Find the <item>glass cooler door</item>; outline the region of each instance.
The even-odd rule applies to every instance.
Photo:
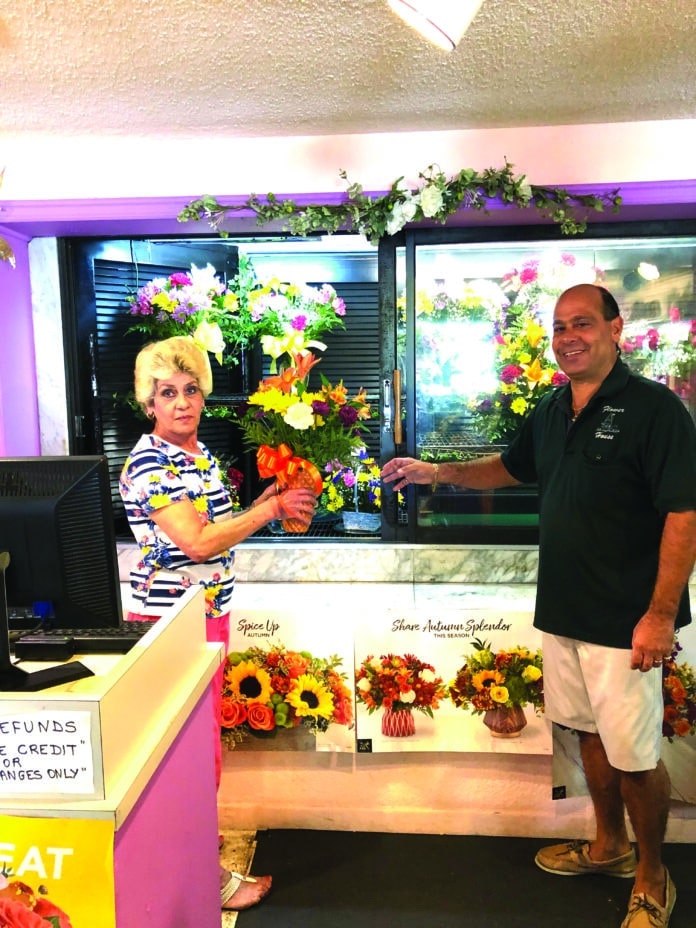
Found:
[[[543,393],[566,381],[555,362],[549,339],[554,305],[562,290],[579,282],[602,283],[617,297],[625,322],[622,356],[641,373],[670,384],[693,413],[696,394],[693,359],[696,352],[695,289],[696,238],[686,236],[549,241],[433,243],[418,239],[422,232],[409,236],[395,252],[397,364],[402,380],[403,443],[396,451],[431,461],[463,461],[502,450]],[[428,486],[412,488],[401,509],[409,540],[421,542],[536,544],[538,513],[536,486],[524,486],[488,491],[468,491],[440,485],[434,494]]]

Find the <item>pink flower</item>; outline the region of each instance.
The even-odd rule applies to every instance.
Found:
[[[567,375],[561,371],[555,371],[552,377],[551,382],[553,386],[560,386],[565,384],[569,382],[569,379]]]
[[[679,308],[676,306],[671,306],[668,311],[669,315],[670,322],[678,322],[681,318],[681,314]]]
[[[509,364],[504,367],[500,374],[500,378],[503,383],[509,384],[513,383],[523,372],[523,370],[519,365]]]

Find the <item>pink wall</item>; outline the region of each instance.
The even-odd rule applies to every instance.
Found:
[[[13,249],[16,259],[16,269],[6,262],[0,262],[0,323],[2,335],[0,339],[0,456],[36,455],[40,453],[40,444],[35,366],[34,361],[34,339],[31,304],[28,249],[27,238],[0,228],[0,232]]]

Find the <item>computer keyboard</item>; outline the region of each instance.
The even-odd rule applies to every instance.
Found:
[[[156,622],[137,621],[135,622],[123,622],[119,626],[110,628],[44,629],[34,633],[20,635],[14,643],[13,648],[15,656],[18,660],[35,661],[58,661],[65,660],[75,654],[102,653],[127,653]]]

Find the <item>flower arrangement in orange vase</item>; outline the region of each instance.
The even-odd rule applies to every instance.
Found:
[[[531,702],[537,712],[542,712],[544,704],[543,681],[543,663],[541,651],[532,652],[526,647],[513,647],[494,652],[489,642],[475,639],[472,643],[473,652],[465,657],[465,661],[448,687],[449,695],[456,707],[470,710],[475,714],[482,714],[489,710],[502,707],[523,707]]]

